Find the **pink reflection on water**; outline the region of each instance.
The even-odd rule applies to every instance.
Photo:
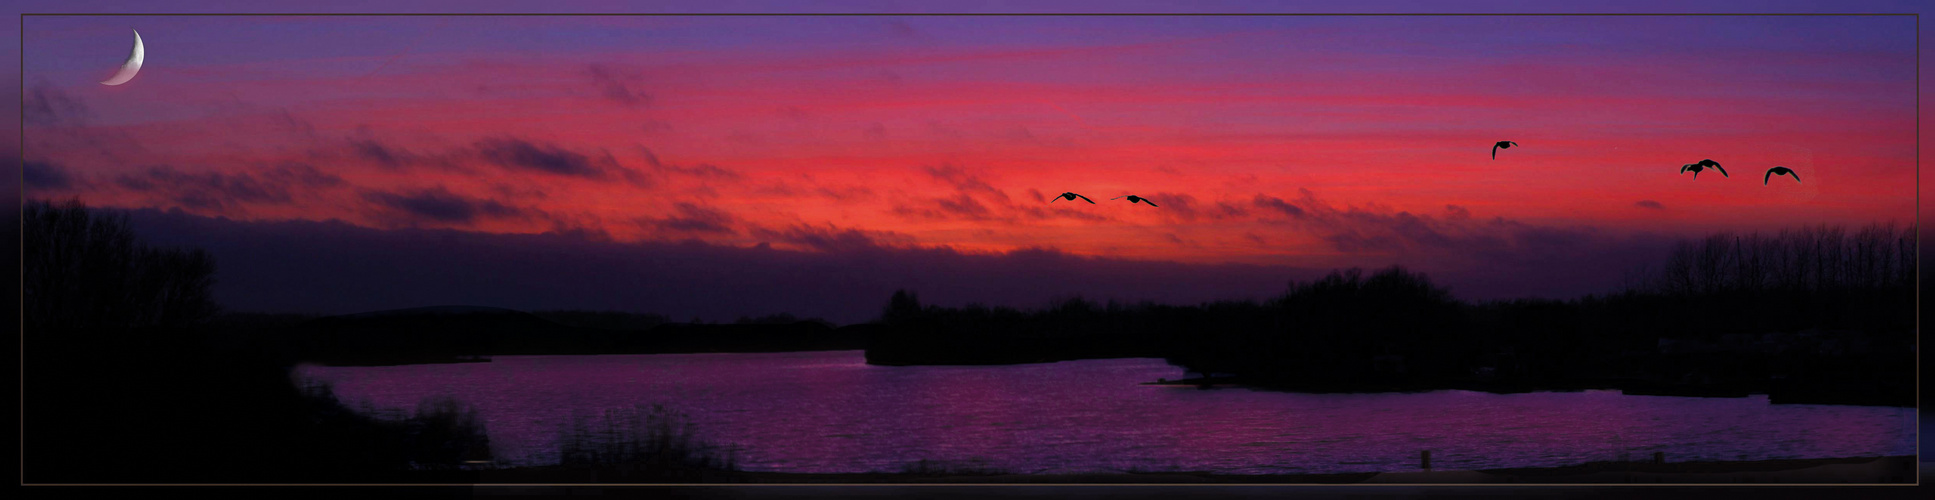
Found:
[[[1183,376],[1182,370],[1153,359],[1092,360],[1046,364],[973,367],[886,367],[866,365],[859,351],[804,353],[501,357],[489,363],[371,367],[302,367],[296,376],[332,384],[340,398],[410,413],[421,398],[445,393],[475,406],[484,418],[499,460],[525,465],[555,461],[557,431],[577,417],[637,404],[663,403],[690,416],[700,439],[734,448],[741,467],[748,470],[810,472],[896,471],[922,458],[953,466],[980,466],[1021,473],[1193,470],[1245,473],[1394,471],[1417,469],[1419,450],[1431,450],[1434,469],[1554,466],[1627,457],[1640,461],[1661,450],[1673,461],[1901,455],[1914,454],[1914,409],[1815,405],[1769,405],[1765,397],[1705,398],[1626,396],[1610,391],[1497,395],[1460,391],[1401,394],[1305,394],[1247,390],[1142,386],[1140,382]]]

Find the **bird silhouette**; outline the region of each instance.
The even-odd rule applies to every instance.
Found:
[[[1075,200],[1073,199],[1079,198],[1092,204],[1095,203],[1084,196],[1071,192],[1065,192],[1051,199],[1050,203],[1064,199]]]
[[[1767,185],[1768,181],[1771,177],[1771,175],[1788,175],[1794,177],[1798,184],[1800,181],[1798,174],[1787,167],[1781,166],[1777,166],[1768,170],[1763,179],[1763,185]]]
[[[1728,176],[1725,170],[1716,161],[1709,159],[1704,159],[1699,162],[1696,165],[1703,167],[1708,167],[1713,168],[1721,172],[1724,177]]]
[[[1710,159],[1704,159],[1697,163],[1683,165],[1681,172],[1683,174],[1688,171],[1694,172],[1696,180],[1699,172],[1707,168],[1712,168],[1721,172],[1723,176],[1730,177],[1722,167],[1716,162]]]
[[[1126,195],[1126,199],[1132,203],[1140,202],[1148,204],[1152,206],[1159,206],[1145,198],[1140,197],[1135,195]],[[1110,200],[1124,198],[1122,195],[1117,197]]]
[[[1510,147],[1517,146],[1516,142],[1508,141],[1498,141],[1494,146],[1492,153],[1492,158],[1496,160],[1496,153],[1498,149],[1509,149]]]

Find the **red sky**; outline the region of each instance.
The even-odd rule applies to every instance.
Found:
[[[492,233],[560,232],[621,242],[697,240],[715,244],[816,250],[814,235],[863,235],[882,245],[995,252],[1044,247],[1078,255],[1193,263],[1234,263],[1318,267],[1398,263],[1467,268],[1495,250],[1531,251],[1548,239],[1766,229],[1817,223],[1913,222],[1915,202],[1915,25],[1909,17],[965,17],[859,18],[821,17],[29,17],[24,27],[29,198],[78,196],[92,205],[169,210],[248,221],[336,219],[375,229],[446,228]],[[131,27],[140,30],[148,51],[145,69],[126,86],[99,85],[127,53]],[[1732,176],[1678,174],[1681,165],[1712,158]],[[1756,182],[1775,164],[1795,169],[1802,177]],[[1084,194],[1099,204],[1047,200],[1064,190]],[[1148,197],[1160,208],[1108,199],[1128,193]],[[1491,159],[1492,142],[1519,142]]]

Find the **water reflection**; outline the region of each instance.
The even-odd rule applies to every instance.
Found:
[[[1498,395],[1460,391],[1402,394],[1310,394],[1138,385],[1159,378],[1181,378],[1182,370],[1153,359],[1089,360],[1048,364],[972,367],[885,367],[865,365],[860,351],[802,353],[498,357],[493,362],[385,367],[302,367],[296,375],[333,384],[339,397],[406,414],[425,395],[449,394],[478,407],[500,464],[554,463],[557,432],[574,414],[662,402],[691,416],[701,440],[735,448],[740,468],[758,471],[830,472],[900,471],[919,461],[1027,473],[1193,470],[1232,473],[1415,471],[1421,450],[1431,450],[1434,469],[1556,466],[1665,453],[1668,461],[1807,458],[1914,454],[1914,409],[1815,405],[1770,405],[1765,398],[1690,398],[1622,395],[1614,391]]]

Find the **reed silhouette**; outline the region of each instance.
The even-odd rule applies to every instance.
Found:
[[[651,404],[603,410],[601,416],[574,415],[568,428],[562,431],[558,440],[559,464],[567,466],[589,466],[626,464],[674,476],[695,471],[727,471],[736,469],[735,459],[730,452],[697,438],[688,417],[662,404]]]

